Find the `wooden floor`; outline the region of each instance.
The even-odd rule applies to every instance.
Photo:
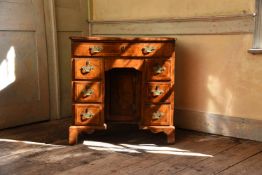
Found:
[[[147,131],[140,131],[134,126],[113,126],[107,131],[97,132],[91,135],[81,136],[80,144],[73,146],[68,146],[67,141],[68,127],[71,122],[67,119],[35,124],[0,131],[0,175],[10,175],[14,174],[23,175],[39,175],[68,174],[72,175],[81,174],[99,175],[118,174],[131,174],[140,175],[155,174],[159,175],[168,174],[190,174],[195,175],[200,174],[207,175],[211,174],[236,175],[262,175],[262,143],[253,141],[237,139],[183,130],[177,130],[176,136],[176,143],[173,145],[165,145],[165,135],[161,134],[153,134]]]

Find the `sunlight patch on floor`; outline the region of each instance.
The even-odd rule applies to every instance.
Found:
[[[162,154],[166,154],[182,156],[191,156],[210,157],[214,157],[211,155],[194,152],[192,152],[188,150],[179,149],[174,147],[159,146],[154,144],[136,144],[138,145],[130,144],[114,144],[102,142],[92,141],[84,141],[83,144],[87,146],[88,146],[88,148],[96,150],[100,150],[114,152],[134,153],[143,153]]]
[[[40,145],[47,146],[53,146],[60,147],[64,147],[66,146],[58,145],[50,144],[38,142],[26,141],[21,140],[7,139],[0,139],[0,144],[2,141],[2,143],[6,142],[11,143],[21,143],[33,145],[38,145],[42,146]]]

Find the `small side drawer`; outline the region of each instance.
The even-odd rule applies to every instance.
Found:
[[[168,104],[164,104],[162,105],[146,105],[144,109],[144,116],[143,114],[144,120],[144,125],[153,126],[168,125],[172,125],[171,122],[171,106]]]
[[[146,67],[147,81],[159,81],[163,80],[168,81],[166,80],[171,80],[171,71],[172,73],[171,66],[171,60],[163,60],[157,59],[159,60],[146,60]]]
[[[72,45],[72,57],[80,57],[99,56],[120,56],[122,47],[121,44],[123,43],[97,43],[73,42]]]
[[[73,85],[74,90],[74,95],[73,97],[75,102],[102,102],[102,87],[100,82],[74,82]]]
[[[93,43],[77,42],[73,42],[72,45],[72,57],[85,57],[94,56],[92,57],[101,56],[127,56],[146,57],[171,57],[174,51],[174,43],[131,43]]]
[[[170,83],[162,82],[154,82],[152,83],[147,83],[146,86],[146,94],[145,101],[148,103],[170,103],[170,102],[173,98],[174,91],[174,87],[173,86],[172,88]]]
[[[101,105],[89,104],[76,104],[74,105],[73,106],[73,111],[75,119],[75,125],[102,125],[102,114],[101,116],[102,109]]]
[[[77,58],[76,58],[74,58],[72,63],[73,75],[73,79],[78,80],[88,80],[101,79],[102,76],[101,75],[103,72],[103,60],[101,59],[82,58],[81,59]]]
[[[122,53],[121,51],[121,56],[126,56],[143,57],[151,57],[152,59],[155,57],[171,57],[174,52],[174,47],[173,43],[129,43],[121,47]]]

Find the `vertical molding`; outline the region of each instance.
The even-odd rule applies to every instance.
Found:
[[[256,4],[255,27],[253,38],[253,48],[248,50],[249,53],[256,54],[262,54],[262,0],[256,0]]]
[[[256,0],[256,19],[255,26],[254,39],[253,48],[258,49],[262,49],[262,0]]]
[[[92,34],[92,26],[91,22],[93,18],[92,14],[93,16],[93,0],[86,0],[88,1],[87,4],[88,8],[87,6],[88,14],[87,22],[88,24],[88,36],[91,36]]]
[[[81,12],[81,22],[82,26],[81,27],[82,31],[82,35],[85,36],[89,34],[89,25],[87,21],[88,21],[89,15],[89,0],[80,0]]]
[[[56,21],[55,8],[55,0],[44,0],[45,23],[46,31],[47,44],[48,58],[48,66],[49,82],[49,86],[50,96],[49,98],[50,102],[50,118],[51,120],[60,118],[60,95],[59,74],[58,56],[57,35]]]

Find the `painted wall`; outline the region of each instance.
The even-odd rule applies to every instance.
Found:
[[[262,120],[262,93],[262,55],[254,56],[246,51],[252,46],[252,34],[239,35],[215,35],[177,36],[178,39],[177,46],[176,85],[177,89],[176,108],[211,113],[220,114],[228,116]]]
[[[91,0],[93,11],[92,16],[93,20],[108,20],[131,19],[143,19],[158,18],[156,19],[165,18],[182,18],[204,16],[227,15],[233,15],[246,14],[254,12],[254,0],[182,0],[184,1],[178,0],[120,0]]]
[[[177,53],[176,72],[176,109],[203,113],[208,114],[216,114],[227,118],[254,119],[262,122],[262,55],[253,55],[247,52],[252,46],[253,35],[252,32],[235,32],[224,34],[219,32],[214,34],[211,33],[201,34],[172,34],[167,36],[175,37],[178,39],[176,49]],[[181,19],[191,21],[198,17],[211,17],[222,16],[230,18],[233,16],[250,16],[255,12],[255,0],[182,0],[142,0],[96,0],[92,2],[92,20],[96,22],[107,21],[116,21],[120,22],[124,20],[123,26],[128,24],[126,20],[166,19],[170,18]],[[262,139],[261,134],[254,137]],[[242,137],[251,138],[251,136],[239,136]],[[240,132],[247,131],[242,129]],[[230,29],[230,26],[224,26]],[[218,131],[213,133],[220,133]]]

